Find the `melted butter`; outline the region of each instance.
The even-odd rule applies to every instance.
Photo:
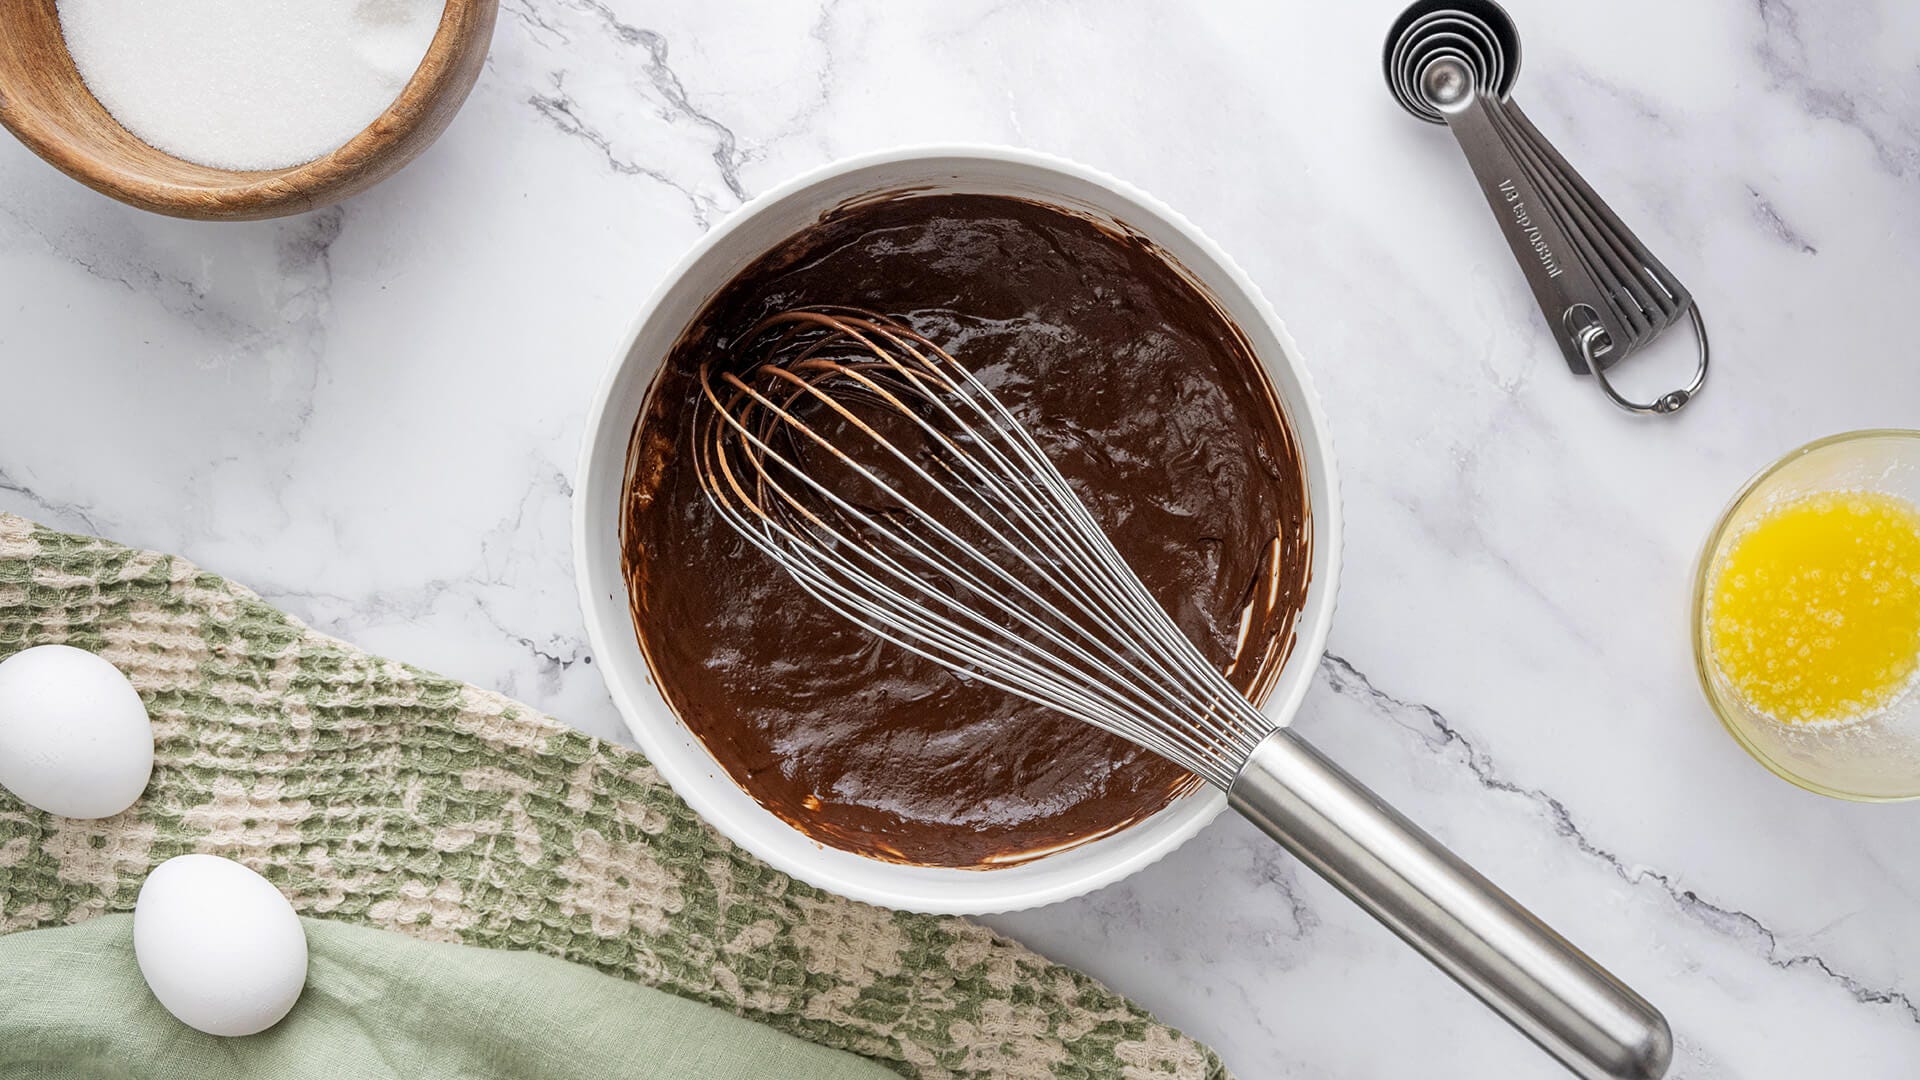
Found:
[[[1831,722],[1867,716],[1891,704],[1911,684],[1920,665],[1920,509],[1904,499],[1876,492],[1830,492],[1808,496],[1770,509],[1735,540],[1716,565],[1709,595],[1709,631],[1713,660],[1735,689],[1755,710],[1789,723]]]

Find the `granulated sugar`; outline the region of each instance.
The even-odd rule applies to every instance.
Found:
[[[445,0],[58,0],[57,9],[66,44],[86,85],[116,120],[148,144],[187,160],[211,166],[245,170],[281,168],[309,161],[340,147],[385,111],[417,69],[437,29]]]

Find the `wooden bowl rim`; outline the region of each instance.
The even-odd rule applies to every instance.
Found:
[[[5,87],[0,84],[0,123],[37,155],[97,191],[140,208],[169,215],[205,219],[244,220],[283,216],[324,207],[361,189],[350,182],[390,163],[395,171],[439,137],[437,130],[409,152],[407,144],[434,115],[436,105],[452,97],[446,122],[468,96],[488,53],[499,0],[445,0],[441,21],[412,76],[386,109],[344,144],[313,160],[279,169],[242,171],[203,165],[145,144],[157,152],[209,177],[207,184],[186,183],[145,175],[113,164],[86,142],[59,137],[36,111],[12,107]],[[80,79],[80,92],[93,93]],[[477,61],[461,63],[478,51]]]

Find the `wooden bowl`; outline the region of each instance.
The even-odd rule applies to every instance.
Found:
[[[0,122],[35,153],[74,179],[125,203],[161,214],[203,220],[252,220],[290,215],[325,206],[361,192],[398,171],[433,143],[465,101],[484,63],[497,13],[497,0],[448,0],[440,25],[417,71],[385,113],[343,146],[311,162],[275,170],[241,171],[216,168],[185,161],[148,145],[122,127],[89,92],[66,48],[53,0],[0,0]]]

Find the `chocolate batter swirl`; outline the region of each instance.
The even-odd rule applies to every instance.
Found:
[[[639,641],[665,698],[738,784],[770,810],[820,842],[880,859],[969,869],[1009,865],[1109,833],[1152,814],[1196,781],[1181,769],[1104,733],[946,671],[869,635],[824,610],[720,520],[702,495],[690,453],[700,362],[747,363],[730,352],[766,314],[816,304],[850,305],[886,313],[940,343],[974,371],[1032,432],[1171,616],[1250,698],[1264,697],[1285,658],[1306,589],[1309,529],[1298,449],[1264,376],[1235,326],[1152,246],[1073,213],[1001,196],[905,195],[846,207],[781,245],[722,288],[668,356],[635,429],[625,496],[624,563]]]

